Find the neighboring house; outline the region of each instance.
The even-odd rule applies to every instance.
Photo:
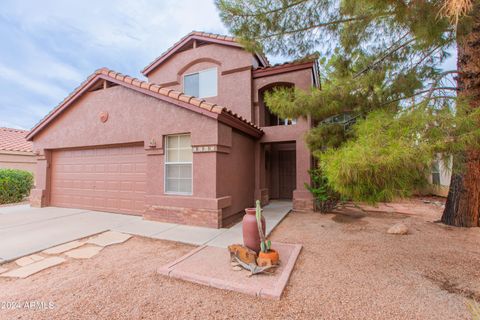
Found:
[[[423,192],[430,194],[445,197],[448,195],[451,177],[451,173],[452,159],[451,157],[447,159],[442,159],[440,155],[438,155],[437,159],[433,161],[432,166],[432,172],[428,177],[429,187]]]
[[[254,206],[255,199],[261,199],[264,205],[271,199],[292,199],[295,210],[313,209],[313,199],[303,184],[310,182],[308,171],[312,165],[312,158],[304,142],[304,133],[313,125],[310,119],[280,119],[269,112],[262,100],[265,92],[279,86],[297,87],[306,90],[319,84],[317,62],[313,59],[271,66],[264,55],[246,52],[235,38],[193,31],[156,59],[142,71],[149,81],[142,81],[104,68],[98,70],[32,129],[27,138],[33,142],[35,151],[39,154],[37,169],[37,188],[32,191],[31,202],[34,206],[74,207],[105,211],[143,215],[146,219],[213,227],[221,227],[239,218],[246,207]]]
[[[18,169],[28,171],[34,173],[36,164],[36,156],[33,152],[32,143],[26,140],[26,136],[28,131],[10,128],[0,128],[0,168]]]

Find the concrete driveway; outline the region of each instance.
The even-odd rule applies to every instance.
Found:
[[[95,212],[80,209],[50,208],[32,208],[28,205],[0,207],[0,260],[10,260],[57,245],[88,236],[108,230],[113,226],[124,224],[134,220],[137,217],[132,216]]]
[[[106,231],[111,230],[158,239],[163,239],[198,245],[203,245],[207,244],[213,246],[224,247],[229,244],[242,242],[241,223],[229,228],[216,229],[150,221],[145,220],[141,217],[128,215],[100,212],[81,209],[58,208],[54,207],[40,208],[33,208],[28,205],[18,205],[14,206],[0,207],[0,263],[8,261],[58,245]],[[280,222],[291,209],[291,202],[285,201],[277,201],[264,208],[264,215],[266,219],[268,234]]]

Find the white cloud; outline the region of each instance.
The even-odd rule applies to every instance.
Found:
[[[135,0],[109,1],[87,0],[80,1],[36,0],[3,0],[0,15],[0,37],[2,37],[2,53],[0,57],[0,123],[30,128],[74,89],[92,72],[99,67],[107,66],[123,73],[139,76],[140,70],[186,34],[193,30],[221,33],[228,33],[219,18],[212,0]]]
[[[17,123],[6,121],[0,120],[0,127],[14,128],[17,129],[25,130],[29,130],[29,128],[27,128]]]
[[[17,85],[24,90],[28,90],[49,98],[58,99],[59,96],[65,96],[69,93],[63,89],[59,87],[43,81],[44,79],[40,78],[38,79],[30,77],[28,73],[24,73],[0,64],[0,77],[9,82]]]

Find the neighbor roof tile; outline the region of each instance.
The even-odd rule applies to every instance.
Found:
[[[29,131],[10,128],[5,128],[1,127],[0,130],[0,151],[6,151],[29,152],[33,152],[32,143],[26,140],[25,138]]]

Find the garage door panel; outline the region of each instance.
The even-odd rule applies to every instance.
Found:
[[[137,173],[133,174],[105,174],[71,173],[59,173],[56,177],[57,181],[82,181],[82,183],[89,183],[88,188],[98,188],[97,184],[102,182],[109,181],[126,181],[134,183],[144,183],[145,177],[144,175]]]
[[[54,151],[52,155],[51,204],[56,206],[82,208],[93,210],[140,214],[144,211],[146,183],[146,158],[143,146],[125,146],[89,149],[65,150]]]

